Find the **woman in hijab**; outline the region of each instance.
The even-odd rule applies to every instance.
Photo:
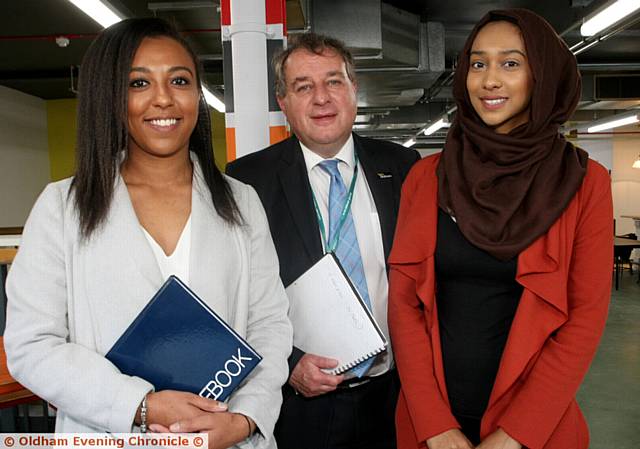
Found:
[[[405,182],[396,237],[391,257],[389,323],[402,385],[397,411],[398,448],[478,449],[587,449],[588,429],[574,397],[592,359],[605,324],[610,293],[612,249],[612,201],[608,172],[560,135],[559,126],[571,117],[581,95],[581,83],[575,58],[546,21],[528,10],[515,9],[489,12],[474,28],[462,52],[453,85],[458,110],[442,153],[425,159],[415,166]]]

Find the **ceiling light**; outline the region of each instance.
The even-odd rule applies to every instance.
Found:
[[[103,27],[106,28],[124,19],[125,18],[106,2],[103,0],[68,0]]]
[[[417,141],[413,138],[409,138],[405,143],[404,141],[403,146],[408,148],[409,147],[413,146],[416,142]]]
[[[424,130],[424,134],[428,136],[433,134],[441,128],[449,126],[449,123],[445,122],[445,120],[446,119],[442,118],[432,124]]]
[[[609,27],[639,9],[640,9],[640,2],[637,0],[617,0],[594,16],[584,22],[580,29],[581,36],[592,36]]]
[[[622,126],[635,123],[639,121],[638,114],[634,114],[621,117],[617,116],[612,117],[603,122],[594,125],[587,128],[587,133],[593,133],[605,130]]]
[[[637,159],[635,161],[632,166],[632,168],[640,169],[640,154]]]
[[[208,90],[206,86],[201,85],[202,91],[206,102],[212,107],[221,113],[225,113],[225,107],[224,102],[219,99],[218,97]]]

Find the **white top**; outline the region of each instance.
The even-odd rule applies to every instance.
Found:
[[[377,209],[361,166],[359,165],[351,210],[363,264],[373,315],[375,319],[386,338],[390,342],[387,317],[388,285],[381,228]],[[300,143],[305,161],[309,180],[315,196],[328,234],[328,206],[330,182],[330,175],[317,165],[324,159]],[[348,189],[350,185],[354,170],[354,146],[353,137],[351,136],[334,158],[339,160],[338,169]],[[391,367],[393,358],[390,344],[388,350],[377,356],[376,361],[366,375],[373,376],[383,374]]]
[[[171,255],[166,255],[163,249],[141,224],[140,226],[150,245],[161,272],[162,278],[166,280],[169,276],[174,275],[184,282],[189,287],[189,264],[191,249],[191,214],[186,223],[178,240],[176,247]]]

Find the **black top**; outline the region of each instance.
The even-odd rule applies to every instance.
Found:
[[[486,409],[508,335],[522,292],[522,287],[515,280],[517,265],[517,258],[503,262],[470,244],[462,234],[451,217],[439,209],[438,216],[437,241],[435,255],[436,293],[446,386],[453,413],[457,416],[481,418]]]

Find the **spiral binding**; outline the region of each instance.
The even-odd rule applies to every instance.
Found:
[[[347,371],[368,359],[384,351],[385,347],[381,347],[371,352],[365,354],[361,357],[333,369],[331,374],[337,375],[341,374]]]

